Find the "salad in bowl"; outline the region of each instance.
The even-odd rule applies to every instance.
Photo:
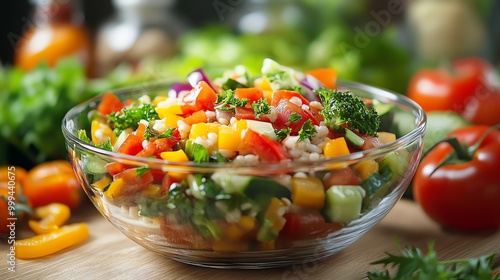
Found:
[[[127,236],[147,248],[186,263],[214,267],[260,268],[288,265],[321,259],[342,250],[360,237],[390,211],[410,182],[420,157],[425,126],[425,115],[420,107],[405,97],[381,89],[346,81],[336,81],[336,72],[331,69],[317,69],[303,73],[266,58],[260,75],[253,76],[241,65],[219,77],[208,77],[202,69],[194,70],[183,83],[165,81],[107,92],[75,107],[67,113],[62,125],[71,161],[85,191],[100,212]]]

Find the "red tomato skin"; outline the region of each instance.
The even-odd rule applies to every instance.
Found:
[[[451,110],[458,113],[462,113],[470,99],[482,85],[484,75],[491,70],[491,65],[487,62],[478,58],[463,58],[453,62],[451,66],[452,70],[444,68],[434,69],[424,69],[416,73],[412,78],[408,86],[407,96],[417,102],[426,112],[435,111]]]
[[[438,166],[442,159],[452,151],[450,146],[443,143],[439,145],[426,156],[419,165],[414,181],[413,190],[414,198],[431,218],[445,227],[461,230],[472,231],[494,230],[500,228],[500,182],[498,174],[498,166],[500,166],[500,131],[493,131],[484,140],[471,161],[463,163],[445,165],[441,167],[430,176],[431,172]],[[488,127],[484,126],[471,126],[458,129],[451,133],[450,136],[456,136],[459,141],[463,141],[469,145],[478,140]]]
[[[344,226],[339,223],[327,223],[324,218],[319,212],[315,211],[303,211],[295,213],[287,213],[283,215],[286,220],[285,225],[279,235],[294,240],[298,240],[311,239],[325,237],[330,233],[340,230]]]
[[[289,159],[287,152],[285,150],[281,144],[264,135],[262,135],[250,129],[248,129],[245,134],[243,141],[244,145],[248,148],[251,153],[258,155],[261,160],[269,162],[278,162]]]
[[[463,113],[464,118],[473,124],[478,125],[487,125],[492,126],[496,124],[500,124],[500,114],[499,110],[500,106],[500,88],[495,88],[491,86],[483,86],[470,100],[467,105]]]
[[[200,81],[189,93],[182,97],[182,103],[181,108],[185,116],[189,115],[197,111],[203,110],[204,111],[209,110],[213,111],[214,109],[217,98],[216,92],[214,90],[210,85],[203,81]]]
[[[98,104],[97,109],[98,112],[105,116],[113,112],[118,112],[122,110],[124,106],[123,102],[113,93],[112,92],[108,92],[103,95],[100,103]]]

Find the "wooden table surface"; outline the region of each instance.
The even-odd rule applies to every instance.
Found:
[[[8,272],[6,263],[8,247],[4,239],[0,245],[1,252],[0,261],[0,279],[162,279],[187,279],[191,280],[258,279],[362,279],[368,271],[378,268],[369,263],[384,257],[384,252],[398,253],[394,241],[396,237],[402,246],[411,244],[425,250],[429,241],[434,240],[437,254],[443,259],[468,258],[493,253],[500,255],[500,231],[487,233],[471,234],[445,231],[427,217],[415,203],[407,200],[401,200],[385,218],[363,237],[346,249],[335,255],[320,262],[277,269],[255,270],[223,270],[197,267],[176,262],[147,250],[128,239],[102,217],[92,205],[86,204],[75,213],[69,222],[87,222],[92,236],[82,244],[56,254],[36,260],[16,260],[16,272]],[[18,234],[22,238],[25,233],[21,230]]]

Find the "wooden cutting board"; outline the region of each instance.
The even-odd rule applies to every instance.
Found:
[[[384,252],[398,253],[394,241],[396,237],[402,246],[411,244],[425,250],[429,241],[434,240],[436,250],[441,259],[470,258],[496,252],[498,265],[500,254],[500,231],[475,234],[445,231],[427,217],[416,203],[402,199],[384,219],[363,237],[342,252],[323,261],[279,269],[255,270],[222,270],[197,267],[179,263],[144,249],[123,235],[98,213],[92,205],[86,204],[73,215],[70,222],[87,222],[92,236],[84,243],[75,247],[50,256],[34,260],[16,260],[16,272],[7,271],[7,258],[8,247],[4,239],[0,245],[0,279],[143,279],[187,279],[191,280],[230,279],[294,279],[362,279],[368,271],[378,268],[369,263],[385,256]],[[28,229],[21,229],[18,233],[18,239],[29,235]]]

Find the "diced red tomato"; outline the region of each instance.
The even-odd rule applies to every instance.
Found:
[[[236,88],[234,94],[235,92],[235,96],[239,99],[243,99],[245,98],[249,100],[249,102],[246,107],[251,107],[251,104],[258,101],[259,100],[264,98],[263,90],[259,88]]]
[[[345,168],[339,169],[333,169],[328,176],[325,176],[324,183],[326,189],[327,189],[334,185],[357,185],[361,184],[362,180],[361,179],[354,171],[354,170],[349,167]]]
[[[160,219],[160,225],[163,234],[167,242],[174,244],[177,247],[188,249],[193,249],[208,250],[212,248],[209,243],[203,239],[203,237],[195,231],[191,224],[188,223],[184,224],[178,224],[175,222],[169,221],[167,216]]]
[[[182,98],[182,102],[181,107],[184,115],[189,115],[197,111],[203,110],[204,111],[209,110],[213,111],[217,97],[216,93],[209,84],[201,80],[191,91]]]
[[[117,112],[123,109],[124,105],[120,99],[113,93],[112,92],[108,92],[103,95],[101,101],[98,105],[97,107],[97,111],[104,115],[107,115],[113,112]]]
[[[105,169],[106,167],[107,172],[112,176],[114,176],[118,174],[126,169],[126,167],[124,164],[117,162],[113,162],[106,164]]]
[[[236,107],[235,110],[235,118],[238,120],[244,119],[247,120],[257,120],[266,122],[270,122],[269,118],[266,116],[262,115],[257,119],[255,116],[255,112],[252,108],[244,107]]]
[[[309,105],[309,101],[303,96],[299,93],[295,91],[289,90],[279,90],[274,92],[273,91],[271,105],[274,106],[278,106],[278,103],[280,103],[280,101],[284,99],[289,100],[294,97],[295,97],[301,100],[302,104]]]
[[[137,136],[137,135],[130,133],[120,147],[118,148],[117,152],[120,153],[131,155],[135,155],[140,152],[143,148],[142,143],[144,139],[142,136]]]
[[[258,155],[261,160],[265,161],[274,162],[278,162],[289,158],[287,153],[281,144],[277,142],[265,135],[262,135],[250,129],[248,129],[245,134],[244,138],[242,139],[242,143],[254,154]]]
[[[357,135],[360,136],[364,141],[363,145],[359,147],[362,150],[366,150],[370,149],[375,148],[382,145],[378,137],[365,135]]]
[[[277,117],[273,123],[273,127],[278,130],[283,129],[290,128],[292,129],[291,134],[295,134],[295,135],[299,132],[303,125],[307,120],[311,120],[313,125],[319,125],[319,119],[314,117],[314,116],[310,111],[304,110],[300,107],[286,99],[281,99],[276,107]],[[291,116],[293,114],[298,114],[301,118],[296,121],[290,122]]]
[[[147,146],[135,155],[142,157],[152,157],[161,158],[161,153],[166,151],[170,151],[174,145],[176,145],[180,140],[180,133],[178,130],[174,130],[171,137],[168,137],[156,139],[152,139],[145,145]],[[141,144],[142,146],[142,141]]]
[[[123,190],[121,190],[121,193],[126,196],[139,192],[145,189],[148,185],[152,183],[154,179],[153,174],[150,170],[144,172],[139,168],[130,168],[132,169],[127,169],[118,174],[114,176],[114,180],[120,178],[123,180],[124,184]]]
[[[287,237],[294,240],[301,240],[311,238],[318,238],[327,236],[330,233],[340,230],[343,226],[341,223],[327,223],[324,218],[319,212],[315,211],[302,211],[297,213],[287,213],[283,215],[286,220],[285,225],[281,231],[280,236]]]

